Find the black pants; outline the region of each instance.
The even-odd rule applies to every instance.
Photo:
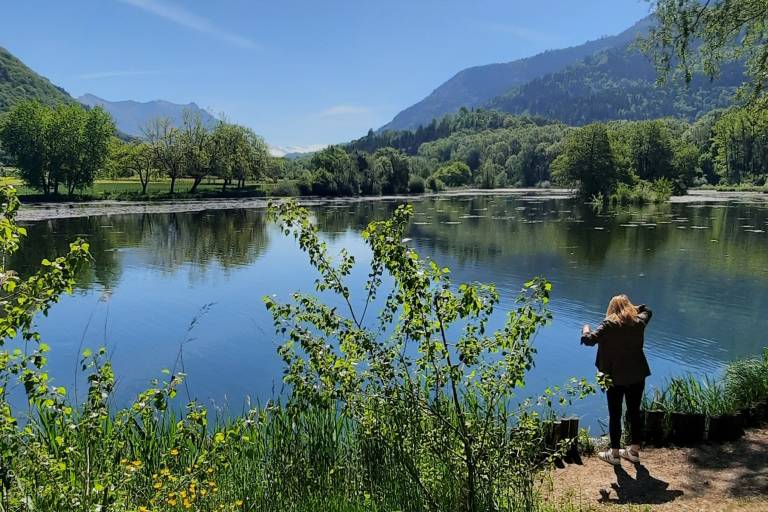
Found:
[[[622,402],[626,400],[627,409],[626,414],[627,421],[630,427],[631,441],[632,444],[641,444],[642,438],[640,415],[640,408],[644,389],[645,379],[635,384],[621,386],[615,385],[608,388],[607,395],[609,414],[609,431],[611,448],[616,449],[620,448],[621,444],[622,430],[622,422],[621,418],[622,410]]]

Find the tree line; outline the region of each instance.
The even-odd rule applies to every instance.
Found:
[[[692,186],[727,184],[764,185],[768,176],[768,113],[762,108],[739,108],[712,111],[691,123],[675,119],[597,123],[578,128],[543,119],[482,110],[463,110],[415,131],[371,133],[346,145],[331,146],[314,154],[295,159],[271,158],[265,141],[248,128],[223,121],[207,127],[198,116],[186,112],[180,127],[161,117],[146,125],[143,138],[127,141],[116,138],[113,121],[103,109],[66,104],[50,107],[34,102],[22,102],[9,111],[0,122],[0,142],[9,162],[17,168],[21,179],[44,194],[58,194],[62,188],[70,194],[90,186],[97,177],[138,179],[143,195],[153,180],[167,180],[170,194],[175,194],[180,177],[192,182],[188,192],[195,193],[205,178],[217,178],[224,192],[229,187],[243,189],[249,180],[272,182],[272,195],[348,196],[414,193],[470,185],[481,188],[570,186],[579,188],[585,195],[608,194],[621,183],[630,186],[665,179],[677,194]]]
[[[198,115],[186,111],[180,127],[175,126],[166,118],[157,118],[146,125],[143,138],[125,141],[117,137],[114,123],[109,114],[99,107],[88,109],[76,104],[60,104],[51,108],[33,100],[16,104],[0,121],[0,142],[4,153],[26,184],[46,195],[58,194],[62,185],[70,195],[91,186],[96,178],[138,178],[144,195],[150,182],[161,178],[169,180],[169,193],[175,193],[177,180],[181,178],[192,179],[189,193],[195,193],[204,178],[214,177],[220,180],[224,191],[229,185],[242,189],[248,180],[258,179],[265,174],[270,158],[265,141],[247,127],[221,121],[210,127],[204,124]]]
[[[679,194],[693,186],[728,184],[764,185],[768,176],[768,112],[748,107],[712,111],[692,123],[672,118],[641,121],[615,121],[573,127],[557,122],[490,111],[463,111],[432,122],[426,130],[374,133],[347,145],[330,147],[312,156],[284,162],[276,178],[292,181],[297,186],[286,188],[285,193],[324,195],[368,195],[439,190],[445,187],[472,186],[483,188],[568,186],[579,188],[587,197],[597,193],[610,194],[620,183],[630,186],[664,180],[667,187]],[[415,150],[412,144],[422,140]]]

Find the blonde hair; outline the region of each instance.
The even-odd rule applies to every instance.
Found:
[[[636,306],[632,304],[627,295],[622,294],[613,297],[609,302],[605,319],[618,323],[621,325],[630,325],[636,322],[638,311]]]

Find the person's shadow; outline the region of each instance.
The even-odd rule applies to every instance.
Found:
[[[615,466],[614,470],[617,479],[616,483],[611,484],[618,497],[618,503],[637,504],[660,504],[670,502],[683,495],[683,491],[679,490],[668,490],[669,483],[651,476],[647,468],[641,464],[636,464],[636,478],[632,478],[621,466]]]

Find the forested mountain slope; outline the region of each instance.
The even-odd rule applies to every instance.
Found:
[[[717,80],[713,81],[702,76],[696,76],[688,87],[679,83],[672,83],[662,86],[655,84],[657,75],[654,67],[645,55],[640,54],[638,50],[628,45],[601,52],[563,70],[535,79],[524,85],[515,88],[487,103],[485,107],[511,113],[537,115],[574,125],[617,119],[638,120],[673,116],[691,121],[703,114],[716,108],[727,107],[732,103],[735,91],[745,78],[743,65],[736,63],[725,66]]]
[[[5,48],[0,47],[0,112],[6,111],[15,104],[21,101],[34,99],[48,105],[52,105],[61,102],[72,102],[73,100],[65,90],[53,84],[47,79],[34,72]]]
[[[611,48],[623,47],[635,40],[638,35],[646,33],[652,22],[651,17],[646,17],[625,31],[617,35],[603,38],[573,47],[548,51],[534,56],[505,63],[485,65],[464,69],[449,80],[441,85],[423,100],[397,114],[391,122],[383,126],[381,130],[393,130],[414,129],[421,125],[429,124],[434,119],[438,119],[463,107],[471,108],[482,105],[513,88],[527,83],[534,79],[563,69],[589,56]]]

